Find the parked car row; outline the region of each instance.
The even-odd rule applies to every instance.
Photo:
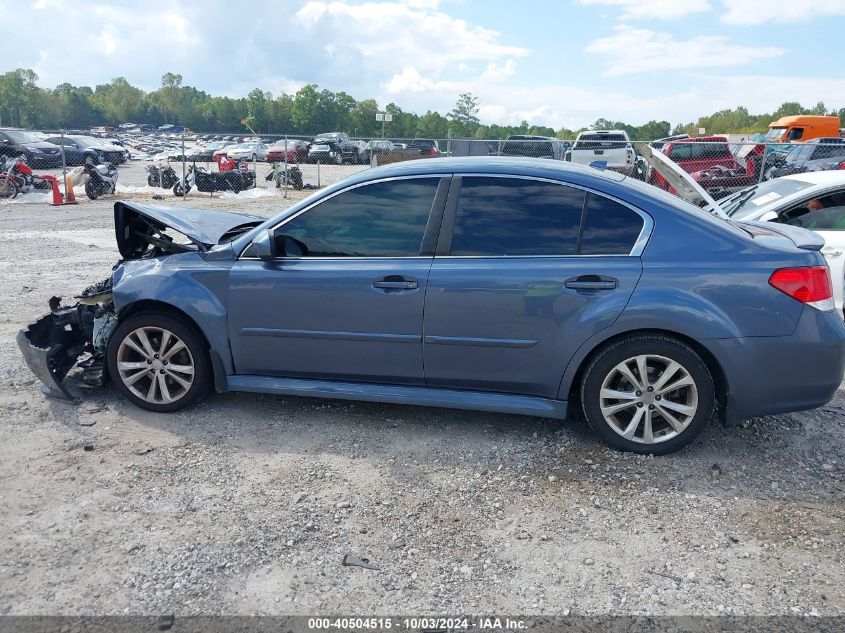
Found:
[[[62,166],[62,147],[64,147],[64,160],[66,165],[71,166],[83,165],[87,162],[121,164],[130,158],[130,151],[120,145],[90,136],[84,135],[48,136],[41,133],[11,128],[0,128],[0,156],[17,157],[25,158],[28,164],[36,168],[50,168]]]

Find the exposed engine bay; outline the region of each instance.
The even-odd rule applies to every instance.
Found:
[[[42,316],[18,333],[17,342],[29,368],[45,385],[42,391],[48,396],[76,400],[62,382],[75,365],[82,369],[82,385],[90,387],[101,387],[107,379],[105,356],[109,340],[118,324],[118,315],[113,298],[113,275],[88,287],[75,297],[77,304],[64,307],[61,297],[52,297],[48,302],[50,312]],[[235,213],[157,206],[131,201],[120,201],[114,204],[115,237],[121,258],[115,265],[114,270],[131,260],[158,259],[189,252],[203,254],[218,246],[227,244],[264,221],[260,218]]]

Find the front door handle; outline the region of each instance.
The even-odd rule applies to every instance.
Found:
[[[611,290],[617,288],[618,281],[614,278],[596,275],[584,275],[568,279],[564,283],[565,288],[575,290]]]
[[[415,280],[409,279],[396,275],[391,275],[384,278],[376,280],[372,284],[374,288],[382,289],[403,290],[414,290],[418,288],[418,282]]]

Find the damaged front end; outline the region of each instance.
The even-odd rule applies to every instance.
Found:
[[[78,302],[72,307],[61,306],[61,297],[53,297],[47,302],[51,311],[18,333],[17,342],[28,367],[44,384],[42,391],[46,396],[76,401],[76,397],[72,395],[64,384],[64,380],[69,371],[76,365],[82,368],[82,384],[91,387],[103,386],[106,378],[105,354],[108,341],[117,324],[117,320],[112,299],[112,278],[108,278],[87,288],[75,298]],[[82,361],[78,360],[82,355],[87,355]]]

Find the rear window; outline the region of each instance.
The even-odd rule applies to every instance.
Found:
[[[552,142],[547,139],[519,139],[517,140],[508,140],[503,144],[500,154],[507,156],[521,156],[545,158],[554,158],[554,152]]]
[[[732,156],[727,142],[678,142],[672,144],[670,149],[669,156],[673,161],[688,160],[701,160],[709,158],[717,158],[721,157]]]
[[[620,134],[583,134],[576,142],[573,149],[609,149],[622,147],[626,146],[627,142],[624,135]]]

